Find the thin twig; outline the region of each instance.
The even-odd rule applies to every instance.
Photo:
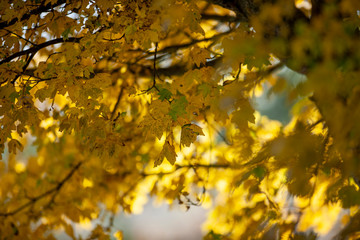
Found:
[[[157,73],[156,68],[156,56],[157,58],[156,54],[157,56],[158,43],[155,43],[155,51],[154,55],[153,70],[153,87],[159,91],[159,90],[156,86],[156,76],[157,74],[156,71]]]
[[[229,168],[234,169],[238,169],[238,167],[234,165],[226,164],[189,164],[185,165],[175,165],[175,169],[173,171],[165,172],[142,172],[141,175],[145,177],[152,176],[160,176],[172,174],[181,169],[186,168],[190,168],[194,169],[198,168],[215,169],[225,169]]]
[[[136,62],[140,61],[142,59],[150,57],[151,55],[156,53],[157,54],[167,54],[170,52],[177,51],[181,49],[190,47],[198,43],[209,41],[215,41],[211,44],[215,44],[217,40],[223,36],[230,34],[233,30],[228,30],[230,31],[223,32],[218,34],[211,37],[200,39],[194,39],[194,40],[187,43],[185,43],[177,44],[165,47],[162,49],[156,49],[156,51],[154,52],[146,51],[145,54],[136,59]],[[143,50],[139,49],[134,49],[129,51],[138,52],[144,53]]]
[[[226,136],[223,135],[213,124],[209,123],[208,118],[207,120],[206,116],[204,116],[205,120],[205,121],[209,126],[209,127],[213,128],[216,132],[219,137],[220,135],[220,139],[221,137],[225,143],[226,144],[229,146],[231,146],[234,144],[230,142],[226,137]]]
[[[154,59],[153,62],[153,83],[151,87],[143,91],[142,93],[146,93],[153,89],[154,87],[159,93],[160,91],[156,85],[156,75],[157,77],[156,63],[157,55],[158,43],[155,43]]]
[[[19,38],[29,43],[34,46],[36,46],[38,45],[25,38],[19,35],[18,34],[7,29],[3,29],[5,30],[11,34],[13,34]]]
[[[116,103],[112,112],[111,111],[111,115],[110,119],[113,120],[116,112],[120,103],[121,99],[123,95],[124,88],[125,87],[121,86],[120,92],[117,99]]]
[[[31,200],[12,211],[10,211],[6,213],[0,213],[0,216],[5,217],[11,216],[16,214],[25,209],[31,206],[41,199],[53,193],[57,194],[63,186],[73,175],[79,168],[82,164],[84,162],[80,162],[76,164],[69,173],[65,176],[63,180],[62,180],[54,187],[36,197],[31,198]]]
[[[322,122],[324,122],[324,120],[325,119],[321,118],[319,119],[315,122],[310,125],[309,124],[309,129],[312,129],[317,125]]]
[[[105,38],[103,38],[103,40],[110,41],[116,41],[120,40],[124,38],[125,34],[124,34],[119,38],[114,38],[116,39],[109,38],[111,39]]]
[[[4,63],[10,62],[12,60],[16,58],[24,55],[33,54],[40,50],[41,49],[58,43],[71,42],[79,43],[82,38],[82,37],[77,38],[75,37],[71,37],[67,39],[61,38],[54,39],[40,44],[23,51],[17,52],[14,54],[0,61],[0,65]]]
[[[22,74],[23,74],[24,71],[25,73],[25,71],[33,58],[34,57],[36,53],[31,53],[26,61],[26,62],[22,69],[23,69],[23,70],[21,74],[16,75],[16,76],[11,82],[11,84],[14,84],[17,78]]]

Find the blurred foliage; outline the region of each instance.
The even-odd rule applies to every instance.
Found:
[[[0,146],[2,159],[0,165],[0,239],[54,239],[54,232],[59,229],[74,239],[79,238],[74,229],[74,223],[102,222],[91,229],[88,239],[122,239],[124,235],[113,226],[113,215],[119,212],[140,213],[149,195],[170,204],[181,203],[187,210],[194,205],[212,209],[204,228],[204,239],[315,239],[326,234],[335,226],[341,226],[336,233],[340,239],[356,239],[360,234],[359,216],[360,194],[360,82],[359,19],[360,0],[271,0],[207,0],[131,0],[73,0],[15,0],[0,2],[0,125]],[[265,92],[269,95],[279,96],[291,106],[291,119],[280,122],[262,115],[254,109],[253,99]]]

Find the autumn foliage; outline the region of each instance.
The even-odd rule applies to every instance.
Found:
[[[315,239],[325,235],[337,225],[339,239],[357,239],[360,235],[360,31],[360,0],[232,0],[117,0],[20,0],[0,2],[0,126],[1,161],[0,166],[0,239],[54,239],[54,230],[61,230],[74,239],[74,223],[105,219],[102,213],[106,212],[111,220],[113,214],[138,212],[149,196],[171,204],[182,204],[185,208],[204,207],[212,209],[204,226],[204,239]],[[258,112],[255,98],[263,93],[274,96],[283,95],[291,108],[291,121],[281,123]],[[110,220],[93,228],[87,239],[121,239],[121,232],[114,233]]]

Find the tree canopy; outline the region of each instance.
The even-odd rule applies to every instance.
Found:
[[[188,208],[198,206],[211,207],[204,239],[314,239],[330,230],[337,220],[342,225],[337,234],[340,239],[356,239],[360,234],[360,61],[359,0],[207,0],[18,0],[2,1],[0,5],[0,126],[0,148],[2,152],[0,166],[0,239],[54,239],[53,230],[60,229],[75,240],[73,223],[104,219],[104,209],[111,217],[94,228],[87,239],[121,239],[121,232],[113,233],[111,214],[139,212],[149,196],[171,204],[179,203]],[[254,101],[266,88],[269,95],[284,95],[291,106],[291,121],[285,124],[260,114]]]

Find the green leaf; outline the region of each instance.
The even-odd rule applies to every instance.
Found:
[[[42,88],[36,91],[38,92],[35,93],[35,97],[41,102],[44,102],[46,98],[50,98],[51,93],[47,87],[46,88]]]
[[[349,208],[356,205],[360,205],[360,192],[356,190],[357,189],[353,186],[343,186],[339,191],[339,197],[341,200],[343,208]]]
[[[240,106],[240,110],[234,111],[232,114],[232,122],[236,124],[238,128],[243,129],[248,127],[248,122],[255,123],[254,110],[250,104],[247,100],[243,100],[238,103],[238,106]]]
[[[60,35],[62,36],[64,40],[66,40],[70,37],[67,36],[71,33],[71,28],[66,28],[68,29],[65,29],[63,33]]]
[[[164,88],[160,89],[160,90],[158,94],[160,97],[158,98],[162,101],[166,99],[166,100],[170,100],[172,96],[172,94],[168,89]]]
[[[220,240],[222,239],[222,235],[220,234],[218,234],[214,232],[213,231],[212,229],[203,239],[206,240]]]
[[[182,96],[178,99],[177,99],[173,102],[171,104],[169,113],[168,113],[174,121],[176,121],[178,117],[187,113],[185,109],[188,103],[185,96]]]
[[[10,99],[10,101],[14,103],[16,98],[17,98],[21,95],[17,92],[12,92],[9,97]]]
[[[265,177],[266,173],[266,169],[264,167],[260,166],[257,167],[252,170],[254,176],[260,180],[261,180]]]
[[[129,25],[125,30],[125,36],[126,40],[129,40],[129,36],[130,38],[132,34],[133,35],[137,30],[136,26],[134,25]]]
[[[150,158],[149,154],[140,154],[141,158],[141,162],[144,163],[148,163],[150,159]]]
[[[1,86],[0,91],[0,99],[10,98],[8,97],[10,97],[12,102],[14,102],[15,98],[17,98],[19,95],[16,91],[13,85],[11,84],[5,84],[7,85]]]
[[[211,87],[207,84],[203,83],[204,84],[200,84],[198,87],[198,90],[202,93],[204,98],[208,96],[209,95],[211,91]]]

